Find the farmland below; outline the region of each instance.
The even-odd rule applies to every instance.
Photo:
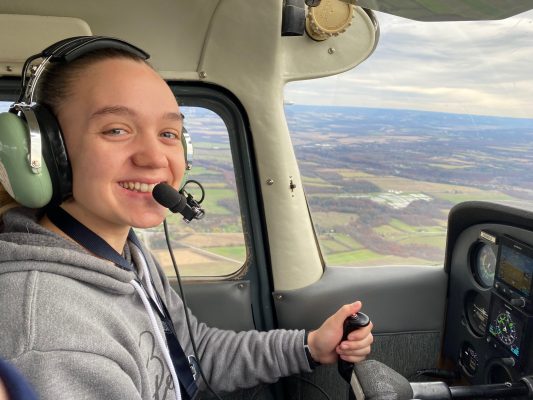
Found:
[[[328,265],[354,266],[416,264],[441,265],[443,261],[448,211],[457,203],[473,200],[497,202],[520,208],[531,208],[533,197],[533,181],[528,176],[533,166],[533,120],[401,110],[290,105],[285,108],[291,136],[320,245]],[[206,189],[207,218],[185,227],[176,217],[170,219],[172,237],[186,274],[199,275],[230,274],[243,265],[246,254],[227,133],[222,120],[212,112],[196,108],[185,111],[187,128],[191,133],[195,150],[195,163],[190,177],[203,183]],[[170,265],[161,235],[154,234],[151,240],[167,269]]]

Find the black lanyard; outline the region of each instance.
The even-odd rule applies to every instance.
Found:
[[[104,240],[60,207],[54,207],[47,210],[46,214],[52,223],[53,223],[62,231],[79,244],[97,256],[112,262],[119,267],[125,270],[135,272],[133,266]],[[160,318],[164,329],[168,347],[174,367],[182,388],[188,397],[181,396],[185,400],[194,398],[198,391],[188,360],[178,340],[170,314],[159,294],[155,291],[162,308],[162,310],[155,304],[155,300],[148,296],[153,308],[156,310]],[[128,235],[128,240],[132,242],[141,252],[145,260],[147,260],[140,243],[133,230],[131,228]],[[150,275],[146,279],[151,279]],[[142,282],[139,282],[143,287]]]
[[[122,269],[129,271],[134,271],[133,266],[104,240],[60,207],[55,207],[47,210],[46,214],[50,220],[62,231],[79,244],[97,256],[112,262]],[[128,240],[132,241],[137,247],[141,248],[139,241],[131,228],[128,235]]]

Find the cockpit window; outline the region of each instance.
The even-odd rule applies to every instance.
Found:
[[[337,76],[288,84],[285,91],[286,113],[316,231],[327,265],[355,266],[408,264],[443,265],[447,218],[450,208],[459,202],[477,200],[502,203],[521,208],[532,208],[533,186],[529,171],[533,168],[533,83],[530,72],[530,61],[533,57],[533,10],[501,21],[423,23],[378,13],[381,30],[380,42],[371,57],[353,70]]]

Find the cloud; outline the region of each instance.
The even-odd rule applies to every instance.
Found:
[[[412,108],[422,110],[454,112],[462,113],[466,110],[473,114],[512,116],[533,118],[533,108],[529,106],[533,99],[533,81],[530,64],[533,59],[533,10],[504,20],[471,22],[418,22],[377,12],[381,30],[380,41],[374,53],[363,63],[351,71],[338,75],[317,80],[289,83],[285,95],[287,100],[303,104],[348,105],[370,107]]]

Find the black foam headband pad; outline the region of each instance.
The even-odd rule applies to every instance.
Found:
[[[44,58],[51,57],[50,61],[54,62],[58,61],[65,62],[70,62],[89,52],[106,48],[111,48],[123,50],[127,52],[132,53],[146,60],[150,57],[148,53],[137,47],[123,40],[102,36],[81,36],[77,37],[65,39],[54,44],[43,50],[41,54]]]
[[[72,191],[72,175],[71,168],[64,140],[57,120],[53,115],[46,107],[36,103],[32,108],[39,123],[39,127],[42,134],[43,143],[42,152],[49,171],[53,187],[53,197],[52,202],[57,205],[71,195]]]

